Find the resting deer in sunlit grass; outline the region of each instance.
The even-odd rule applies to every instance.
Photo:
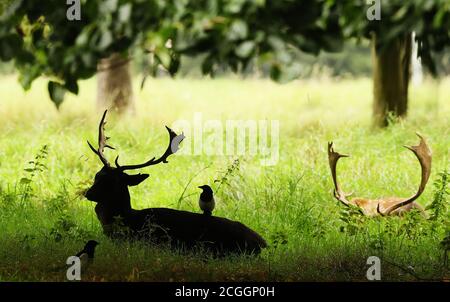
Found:
[[[147,178],[149,174],[141,174],[129,175],[124,171],[139,169],[167,162],[168,157],[176,152],[180,143],[184,138],[184,134],[178,135],[166,126],[170,138],[168,147],[162,156],[157,159],[153,158],[142,164],[120,166],[117,155],[115,162],[116,167],[112,167],[104,154],[104,148],[115,149],[107,144],[108,137],[104,134],[105,119],[107,111],[105,111],[99,125],[98,149],[96,149],[88,142],[90,148],[99,158],[103,164],[102,169],[95,176],[94,184],[87,190],[85,195],[88,200],[96,202],[95,212],[103,227],[105,234],[111,237],[116,237],[115,230],[118,222],[121,229],[126,230],[125,237],[147,239],[156,243],[168,243],[172,246],[191,249],[199,246],[218,255],[230,253],[259,253],[266,245],[264,239],[255,232],[241,223],[218,217],[165,208],[151,208],[140,210],[132,209],[128,187],[138,185]]]
[[[336,166],[339,159],[343,157],[350,157],[347,155],[340,154],[334,151],[332,142],[328,143],[328,153],[329,163],[334,184],[334,194],[335,198],[347,206],[352,205],[358,207],[363,214],[367,216],[373,216],[380,215],[384,216],[391,215],[398,215],[416,208],[423,212],[425,210],[414,201],[421,195],[424,190],[430,175],[431,170],[432,154],[430,149],[425,140],[421,135],[417,134],[420,139],[419,145],[415,146],[404,146],[415,154],[419,161],[421,168],[421,180],[418,191],[412,196],[408,198],[391,197],[376,199],[357,198],[349,199],[346,198],[353,194],[345,194],[337,180],[336,171]]]

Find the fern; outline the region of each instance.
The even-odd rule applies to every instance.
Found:
[[[32,184],[36,176],[40,173],[47,169],[45,162],[47,158],[48,154],[48,146],[44,145],[38,152],[34,158],[35,159],[28,162],[29,165],[31,165],[23,170],[28,174],[20,179],[20,184],[22,187],[22,196],[21,201],[22,203],[28,199],[32,194]]]
[[[438,174],[439,176],[434,183],[435,190],[433,200],[432,202],[426,209],[431,212],[429,219],[430,221],[439,222],[446,218],[447,210],[447,198],[450,194],[450,190],[448,185],[450,178],[450,174],[448,171],[444,171]]]
[[[360,230],[362,230],[367,219],[367,217],[363,215],[360,208],[356,206],[352,205],[348,205],[347,207],[342,207],[342,210],[340,211],[340,215],[339,219],[346,224],[340,228],[340,231],[347,234],[352,236],[358,234]]]
[[[235,159],[232,164],[228,166],[226,170],[221,172],[220,174],[221,174],[219,178],[214,180],[214,183],[218,183],[218,185],[215,191],[218,193],[220,189],[223,184],[228,185],[229,185],[230,178],[234,176],[237,172],[239,172],[240,167],[240,163],[239,159]]]

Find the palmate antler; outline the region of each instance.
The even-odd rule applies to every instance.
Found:
[[[161,163],[168,163],[167,158],[171,155],[177,152],[179,148],[179,145],[184,138],[185,138],[184,134],[178,135],[172,130],[166,126],[166,128],[169,134],[169,143],[167,148],[164,154],[160,158],[156,159],[154,157],[142,164],[120,166],[118,162],[118,156],[116,157],[115,162],[117,168],[123,171],[126,170],[138,169],[149,166],[154,165]]]
[[[164,154],[159,158],[155,160],[155,156],[148,161],[142,164],[121,166],[119,165],[118,160],[119,156],[117,156],[115,160],[116,168],[122,171],[143,168],[148,166],[155,165],[161,163],[168,163],[167,158],[178,151],[179,145],[183,140],[185,138],[184,134],[178,135],[172,130],[166,126],[166,128],[169,133],[169,144]],[[88,140],[88,144],[91,149],[99,158],[106,167],[112,167],[106,158],[103,153],[105,148],[116,149],[106,143],[106,141],[110,138],[104,135],[106,121],[105,121],[107,110],[105,110],[99,125],[98,148],[99,149],[95,149]]]
[[[425,188],[429,178],[431,172],[432,156],[432,152],[426,142],[425,138],[418,133],[415,134],[421,139],[419,145],[415,146],[403,146],[413,152],[416,156],[421,166],[421,181],[418,190],[414,195],[409,198],[399,201],[395,204],[387,208],[384,212],[380,210],[380,205],[378,205],[377,210],[382,216],[389,215],[394,211],[409,204],[416,200],[423,192]]]
[[[337,200],[341,201],[344,205],[348,206],[351,202],[346,198],[352,195],[352,193],[348,194],[343,192],[337,180],[336,170],[336,166],[339,159],[343,157],[349,157],[349,155],[346,155],[335,152],[333,146],[333,142],[329,142],[328,145],[328,153],[329,163],[332,175],[334,186],[335,187],[334,191],[334,195]]]
[[[98,155],[99,158],[105,166],[110,167],[110,164],[106,158],[103,153],[104,152],[104,148],[107,148],[114,149],[114,148],[106,143],[106,141],[110,138],[105,136],[104,131],[105,133],[105,126],[106,122],[105,120],[107,112],[107,110],[106,109],[102,117],[99,125],[98,144],[98,148],[97,150],[91,145],[89,141],[87,141],[88,144],[91,149],[94,153]]]
[[[421,195],[424,190],[430,175],[431,169],[432,156],[431,151],[427,144],[425,139],[419,134],[417,134],[420,139],[419,145],[415,146],[404,146],[415,154],[418,159],[422,169],[421,178],[421,182],[418,191],[414,195],[409,198],[399,198],[395,197],[372,200],[360,198],[355,198],[349,201],[347,197],[352,194],[347,194],[343,192],[337,180],[336,171],[337,161],[342,157],[348,157],[348,155],[343,155],[334,151],[332,142],[328,144],[328,155],[330,167],[334,184],[334,197],[346,205],[355,205],[361,208],[362,212],[366,215],[374,215],[379,214],[384,216],[399,213],[399,209],[410,210],[412,208],[412,203]],[[414,203],[415,207],[420,207],[415,204]]]

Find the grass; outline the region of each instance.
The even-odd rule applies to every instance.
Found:
[[[443,265],[443,250],[440,243],[445,236],[448,211],[441,213],[436,220],[428,220],[414,212],[404,217],[366,219],[348,212],[332,196],[332,184],[326,153],[327,141],[333,140],[338,151],[353,155],[340,163],[338,173],[344,189],[365,197],[408,196],[416,190],[420,177],[420,167],[412,153],[400,146],[417,143],[416,130],[426,136],[433,151],[433,168],[429,184],[418,202],[426,206],[441,195],[441,205],[449,202],[433,183],[441,178],[438,173],[449,169],[450,141],[450,98],[447,93],[450,86],[450,79],[411,88],[409,118],[382,131],[371,127],[371,82],[367,79],[339,81],[317,80],[278,85],[269,81],[228,79],[208,80],[149,80],[143,92],[136,89],[137,115],[119,119],[112,114],[108,119],[107,132],[118,151],[107,151],[111,160],[119,152],[122,164],[141,162],[163,151],[167,142],[164,126],[179,120],[193,121],[196,112],[201,112],[203,120],[280,120],[280,158],[275,166],[261,166],[258,156],[236,156],[176,155],[166,164],[145,169],[151,177],[139,186],[130,189],[134,209],[161,206],[197,211],[198,185],[215,183],[238,158],[239,164],[220,188],[215,215],[240,221],[258,232],[271,244],[258,258],[235,257],[209,260],[193,255],[185,255],[140,242],[113,242],[104,236],[94,212],[94,204],[84,199],[82,193],[91,183],[101,164],[87,147],[86,139],[95,142],[97,125],[100,115],[94,111],[95,80],[82,82],[80,96],[69,96],[58,112],[48,99],[44,80],[36,82],[31,91],[24,93],[13,76],[0,79],[0,281],[66,281],[65,260],[79,250],[87,239],[99,240],[95,262],[81,277],[87,281],[305,281],[366,281],[367,257],[374,255],[382,259],[382,280],[411,281],[420,278],[441,280],[449,277],[449,269]],[[31,163],[45,144],[46,152],[38,161],[44,165],[40,172]]]

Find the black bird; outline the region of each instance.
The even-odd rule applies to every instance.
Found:
[[[97,241],[93,240],[89,240],[85,245],[83,249],[75,255],[75,256],[79,257],[82,264],[82,266],[86,264],[90,264],[93,262],[95,250],[96,247],[99,243]]]
[[[83,268],[87,268],[93,262],[95,250],[96,246],[100,243],[94,240],[89,240],[85,245],[83,249],[74,256],[78,257],[80,259],[81,267]],[[54,272],[62,270],[67,268],[67,264],[62,266],[53,267],[51,271]]]
[[[197,187],[203,190],[199,198],[199,205],[201,209],[204,213],[206,215],[211,216],[213,211],[215,207],[215,201],[211,187],[207,185]]]

